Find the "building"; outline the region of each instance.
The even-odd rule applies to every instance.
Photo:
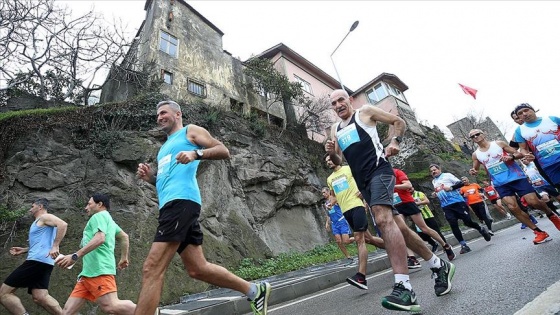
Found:
[[[100,98],[101,103],[126,100],[148,86],[154,78],[163,81],[160,91],[173,99],[186,101],[188,103],[199,102],[244,114],[255,113],[261,116],[272,116],[271,122],[281,126],[286,126],[286,113],[282,102],[267,104],[267,98],[254,92],[252,80],[244,74],[244,63],[223,49],[223,32],[183,0],[146,0],[145,5],[146,17],[139,30],[124,61],[112,69],[104,85]],[[251,58],[265,58],[270,60],[278,71],[291,81],[300,83],[305,94],[318,108],[311,109],[300,104],[292,104],[298,122],[304,121],[310,138],[320,142],[325,140],[331,125],[338,118],[330,108],[329,94],[340,86],[339,82],[305,58],[284,44],[280,43]],[[383,73],[356,91],[346,90],[353,96],[358,107],[369,102],[406,119],[410,131],[422,135],[413,111],[408,104],[404,93],[408,88],[396,75]]]
[[[471,140],[468,136],[470,130],[475,129],[480,129],[484,131],[489,140],[499,140],[508,142],[496,124],[488,117],[483,119],[472,116],[467,116],[447,126],[452,134],[453,135],[452,142],[473,152],[475,148]]]

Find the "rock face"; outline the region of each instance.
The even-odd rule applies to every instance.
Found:
[[[304,251],[329,241],[329,236],[323,229],[325,217],[318,206],[321,185],[325,182],[327,171],[320,162],[324,153],[322,145],[286,131],[278,138],[279,130],[270,131],[274,136],[259,138],[254,135],[245,121],[225,112],[217,125],[209,130],[230,149],[231,159],[216,161],[203,160],[200,164],[197,177],[202,195],[202,213],[200,219],[204,234],[204,247],[207,260],[231,267],[245,257],[267,257],[289,251]],[[140,286],[142,263],[147,254],[155,232],[158,211],[155,187],[136,178],[136,167],[139,162],[150,162],[155,168],[156,153],[166,137],[158,131],[114,131],[117,140],[103,150],[105,157],[100,157],[97,149],[77,144],[73,128],[57,127],[53,129],[24,134],[5,152],[3,177],[0,186],[1,201],[17,208],[30,207],[32,201],[42,196],[50,200],[50,211],[69,223],[68,233],[61,245],[61,252],[70,253],[77,250],[87,218],[82,209],[93,192],[105,192],[111,196],[112,206],[110,211],[115,220],[130,236],[131,267],[117,275],[120,297],[136,301]],[[175,301],[182,295],[207,289],[206,284],[189,280],[177,256],[168,269],[162,302],[167,303]],[[25,245],[31,218],[18,222],[15,238],[8,239],[3,234],[0,239],[5,245],[0,256],[3,262],[0,268],[1,277],[5,278],[25,257],[12,258],[8,252],[9,247]],[[62,271],[57,268],[53,271],[51,293],[63,304],[71,291],[76,277],[81,267]],[[33,305],[30,299],[23,299],[26,306]]]

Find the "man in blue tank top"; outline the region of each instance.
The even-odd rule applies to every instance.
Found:
[[[168,137],[157,155],[158,162],[157,173],[149,164],[143,163],[139,164],[137,174],[141,179],[156,186],[159,202],[159,225],[151,248],[143,266],[143,280],[135,315],[154,314],[160,299],[164,274],[176,251],[179,254],[188,273],[191,277],[220,287],[229,288],[246,294],[251,303],[254,314],[261,315],[267,314],[267,305],[271,288],[269,283],[249,283],[220,266],[206,261],[202,248],[203,236],[199,222],[201,207],[201,198],[196,176],[197,169],[200,159],[217,160],[230,158],[229,151],[222,142],[216,139],[204,128],[191,124],[183,126],[181,108],[175,101],[163,101],[157,104],[157,123]]]
[[[406,124],[403,119],[369,104],[363,106],[358,110],[354,110],[351,103],[352,99],[345,90],[336,90],[331,93],[330,98],[332,108],[342,120],[331,127],[331,139],[326,142],[325,149],[334,165],[340,165],[343,156],[347,161],[357,185],[363,197],[371,208],[385,244],[394,274],[394,281],[393,292],[382,299],[382,306],[388,309],[395,310],[419,312],[420,308],[409,279],[405,238],[396,220],[401,220],[393,206],[393,198],[395,179],[392,168],[386,157],[398,154],[400,150],[399,144],[406,128]],[[434,261],[428,262],[435,267],[431,269],[436,275],[435,291],[438,296],[446,294],[451,290],[451,282],[455,269],[453,264],[441,260],[433,254]],[[388,146],[384,149],[378,136],[376,127],[377,121],[391,125],[394,136]],[[426,248],[428,255],[432,254],[417,234],[410,231],[405,225],[408,246],[416,252],[415,246]],[[363,275],[356,275],[354,280],[362,282],[366,279],[356,278]]]
[[[14,257],[28,252],[27,260],[11,273],[6,279],[0,288],[0,303],[12,314],[23,315],[28,314],[18,297],[14,294],[17,288],[28,288],[28,293],[32,295],[33,301],[46,310],[49,314],[62,314],[62,310],[57,300],[50,296],[48,292],[49,282],[55,259],[59,256],[59,245],[66,233],[67,227],[67,223],[56,216],[48,213],[48,200],[44,198],[40,198],[35,201],[29,211],[35,220],[30,227],[29,236],[29,247],[24,248],[20,247],[11,247],[10,252]]]

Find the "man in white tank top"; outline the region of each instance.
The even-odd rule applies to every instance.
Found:
[[[524,198],[531,207],[544,211],[559,231],[560,229],[560,218],[553,213],[537,196],[534,190],[520,166],[515,163],[514,159],[522,159],[524,155],[513,148],[503,141],[488,141],[483,131],[479,129],[474,129],[469,132],[469,137],[478,145],[478,149],[472,154],[473,166],[469,172],[472,175],[476,175],[481,165],[484,166],[494,186],[512,213],[516,218],[534,231],[535,235],[533,242],[536,245],[547,241],[549,236],[546,232],[539,229],[530,219],[527,213],[523,212],[518,205],[516,198],[516,194]]]

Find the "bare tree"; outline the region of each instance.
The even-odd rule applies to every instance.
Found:
[[[481,129],[488,135],[490,139],[497,140],[505,140],[504,136],[496,124],[489,117],[484,115],[484,111],[477,112],[472,109],[464,118],[460,119],[455,118],[455,122],[447,126],[453,135],[452,141],[460,145],[465,147],[469,150],[473,150],[474,146],[469,136],[469,131],[473,129]]]
[[[315,98],[309,98],[295,107],[298,114],[297,120],[298,124],[305,126],[307,130],[321,134],[324,134],[325,130],[335,122],[331,114],[330,116],[331,108],[329,95],[325,94]]]
[[[114,26],[110,26],[92,10],[76,18],[69,9],[56,6],[53,0],[11,0],[0,2],[0,81],[0,90],[10,89],[29,82],[37,88],[36,95],[44,99],[59,98],[77,103],[87,103],[92,92],[101,89],[103,85],[96,85],[99,75],[105,75],[105,70],[122,61],[129,47],[122,24],[114,21]],[[62,95],[49,95],[49,87],[56,91],[56,86],[64,86]],[[50,73],[49,80],[45,77]]]

